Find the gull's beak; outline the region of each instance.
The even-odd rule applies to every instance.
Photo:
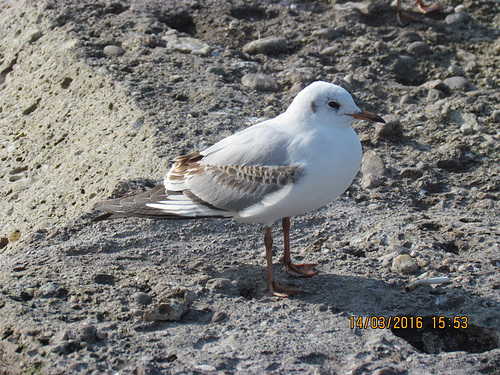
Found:
[[[367,121],[384,123],[386,122],[379,116],[374,113],[363,110],[359,113],[356,113],[348,114],[356,119],[365,120]]]

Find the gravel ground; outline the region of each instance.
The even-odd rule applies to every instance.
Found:
[[[497,0],[443,1],[445,9],[399,26],[395,6],[388,1],[187,1],[5,0],[0,5],[0,195],[0,373],[11,374],[211,374],[305,374],[500,374],[500,247],[499,242],[500,4]],[[268,294],[265,281],[264,228],[225,220],[163,221],[133,219],[91,223],[95,202],[149,187],[162,178],[175,156],[204,148],[234,132],[283,112],[300,88],[317,79],[340,84],[352,93],[359,107],[381,114],[388,124],[355,124],[365,152],[361,171],[349,190],[326,208],[292,219],[291,243],[294,259],[317,263],[320,274],[311,279],[292,279],[277,265],[276,280],[307,290],[303,295],[281,300]],[[447,276],[449,283],[411,287],[415,281]],[[274,232],[277,255],[283,246],[278,225]],[[411,1],[402,2],[405,11],[418,11]],[[391,328],[384,327],[382,317],[392,320]],[[394,322],[409,328],[395,329]]]

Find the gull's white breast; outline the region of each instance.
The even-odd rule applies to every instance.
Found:
[[[288,150],[290,157],[289,163],[303,165],[303,171],[295,183],[265,197],[262,201],[239,212],[234,218],[239,221],[263,223],[268,225],[281,218],[305,213],[328,204],[348,189],[358,171],[361,163],[362,152],[360,141],[352,127],[338,128],[324,126],[312,129],[300,135],[296,135],[294,141],[290,143]]]

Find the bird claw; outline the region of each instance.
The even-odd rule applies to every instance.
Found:
[[[427,6],[423,4],[422,0],[416,0],[415,3],[418,7],[419,11],[424,14],[428,14],[434,12],[439,11],[444,9],[444,5],[440,4],[432,4]]]
[[[290,296],[291,295],[305,293],[302,290],[294,287],[288,286],[283,286],[278,284],[274,282],[270,282],[269,285],[269,290],[274,296],[282,298],[286,298]]]
[[[397,11],[397,15],[398,23],[403,26],[404,26],[408,23],[404,22],[405,19],[410,21],[411,22],[417,21],[420,19],[420,15],[419,15],[416,13],[400,10]]]
[[[285,266],[287,272],[293,277],[311,277],[317,274],[318,272],[313,269],[317,265],[315,264],[293,264],[293,263],[282,260]]]
[[[403,20],[405,19],[410,21],[417,21],[420,19],[419,15],[415,13],[402,10],[400,6],[400,2],[398,0],[397,7],[397,18],[400,25],[404,26],[407,24]],[[421,14],[428,14],[436,12],[445,9],[444,5],[440,4],[436,4],[424,5],[422,0],[414,0]]]

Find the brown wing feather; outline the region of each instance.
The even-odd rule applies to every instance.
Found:
[[[237,212],[259,202],[266,196],[290,184],[295,183],[302,173],[302,166],[298,164],[289,166],[235,165],[212,165],[203,163],[204,156],[197,151],[189,154],[177,157],[166,179],[168,191],[163,184],[159,185],[150,190],[127,196],[98,203],[94,208],[107,212],[93,219],[95,221],[129,216],[170,219],[178,219],[200,217],[229,217],[231,212]],[[206,207],[192,216],[183,216],[162,208],[166,206],[171,207],[176,198],[179,194],[193,202],[193,206]],[[157,206],[150,207],[151,203]]]
[[[173,212],[167,212],[158,208],[150,207],[147,205],[167,201],[173,196],[178,195],[183,195],[182,192],[165,191],[165,186],[161,184],[147,191],[141,192],[137,194],[132,194],[121,198],[113,199],[97,203],[94,208],[98,210],[107,212],[92,219],[92,221],[100,221],[104,220],[130,216],[147,218],[170,219],[190,219],[195,217],[177,215]],[[203,216],[206,217],[224,217],[222,210],[220,215],[214,214]],[[195,201],[200,204],[206,204],[200,198]],[[216,209],[207,204],[208,207]]]
[[[197,199],[212,207],[229,211],[238,211],[261,201],[264,196],[280,189],[287,185],[295,183],[302,171],[302,166],[298,164],[287,166],[235,165],[211,165],[203,162],[203,155],[197,152],[175,158],[176,163],[172,167],[167,177],[167,184],[171,183],[173,189],[179,187],[192,199]]]

